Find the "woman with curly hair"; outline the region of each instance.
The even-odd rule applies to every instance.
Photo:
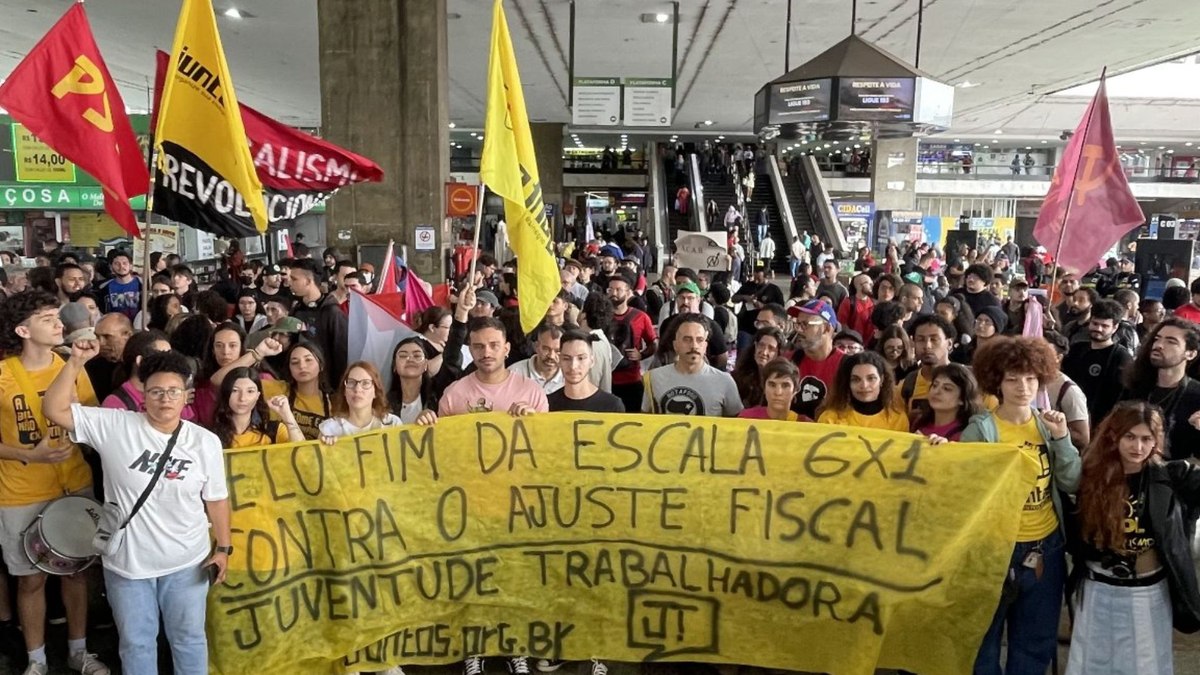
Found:
[[[998,607],[976,658],[974,673],[1042,673],[1047,669],[1057,650],[1057,630],[1066,579],[1065,541],[1060,492],[1073,493],[1078,489],[1081,463],[1077,449],[1072,445],[1064,414],[1053,410],[1038,414],[1032,406],[1040,387],[1056,378],[1058,361],[1051,345],[1039,338],[1001,336],[990,340],[976,352],[973,368],[983,393],[997,397],[999,403],[995,410],[974,416],[960,437],[963,442],[1003,443],[1016,446],[1041,467],[1035,483],[1023,506],[1017,537]],[[1001,666],[1001,636],[1008,629],[1007,668]]]
[[[846,356],[842,359],[824,407],[817,418],[820,423],[909,432],[909,421],[907,415],[894,396],[895,381],[891,369],[879,354],[870,351]]]
[[[771,325],[759,329],[755,335],[752,349],[741,350],[732,375],[745,408],[764,405],[764,393],[763,368],[783,352],[787,343],[781,331]]]
[[[1076,612],[1067,669],[1068,674],[1135,673],[1139,675],[1173,674],[1172,627],[1189,634],[1200,630],[1200,598],[1186,530],[1187,510],[1200,506],[1200,469],[1186,461],[1163,461],[1164,419],[1160,409],[1142,400],[1119,403],[1098,428],[1095,438],[1084,456],[1079,491],[1078,523],[1081,545],[1073,575],[1083,580],[1076,588]]]

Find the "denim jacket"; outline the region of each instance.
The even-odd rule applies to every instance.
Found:
[[[1065,539],[1067,535],[1066,526],[1066,512],[1061,501],[1061,491],[1073,495],[1079,487],[1082,462],[1078,451],[1071,442],[1069,434],[1061,439],[1051,439],[1049,432],[1035,411],[1034,419],[1041,436],[1045,439],[1052,466],[1051,477],[1051,495],[1060,530]],[[995,443],[999,442],[998,433],[994,412],[985,412],[972,417],[959,439],[963,442],[980,442]]]

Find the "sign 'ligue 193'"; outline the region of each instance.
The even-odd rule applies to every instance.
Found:
[[[235,549],[226,584],[212,589],[208,614],[213,672],[234,675],[253,662],[258,673],[379,671],[391,665],[451,663],[472,655],[509,655],[623,661],[665,660],[739,664],[831,673],[872,673],[877,665],[937,675],[968,673],[997,603],[1023,503],[1038,468],[1013,448],[995,444],[932,446],[919,436],[833,426],[744,420],[562,414],[517,418],[494,414],[447,418],[430,427],[403,427],[342,439],[332,446],[311,443],[227,451]]]

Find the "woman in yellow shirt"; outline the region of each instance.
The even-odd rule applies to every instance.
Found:
[[[222,382],[220,390],[212,429],[220,439],[224,448],[229,449],[290,442],[303,442],[305,438],[292,412],[286,396],[276,396],[267,401],[263,398],[261,378],[258,372],[251,368],[239,367],[230,371]],[[272,423],[269,419],[268,410],[276,413],[282,423]]]
[[[1065,543],[1060,492],[1074,494],[1080,485],[1081,463],[1079,453],[1072,445],[1064,414],[1051,410],[1040,414],[1032,408],[1040,387],[1058,377],[1057,356],[1048,342],[1041,338],[999,336],[989,339],[974,355],[973,368],[982,392],[999,398],[995,410],[974,416],[960,437],[963,442],[1001,443],[1019,448],[1037,472],[1037,479],[1022,508],[1016,543],[1006,575],[1000,602],[977,655],[974,671],[978,673],[1045,673],[1057,651],[1057,632],[1066,579]],[[1007,625],[1007,667],[1001,667],[1001,637]]]
[[[857,354],[845,356],[840,363],[832,388],[828,395],[825,406],[818,418],[819,423],[854,426],[905,432],[909,432],[909,422],[905,411],[897,405],[893,393],[895,382],[892,370],[880,354],[873,352],[862,352]]]
[[[264,380],[263,393],[268,401],[277,396],[285,396],[306,439],[315,441],[319,436],[319,424],[330,415],[331,396],[322,387],[321,374],[326,367],[326,361],[320,348],[310,341],[302,340],[289,348],[286,354],[287,369],[282,380]],[[274,421],[283,421],[273,411],[271,417]]]

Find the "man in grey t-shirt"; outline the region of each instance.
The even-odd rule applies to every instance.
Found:
[[[675,363],[650,370],[645,377],[646,384],[642,407],[642,412],[653,413],[734,417],[744,409],[736,385],[729,374],[707,364],[705,360],[708,338],[708,324],[702,315],[691,313],[676,318],[677,324],[672,348],[677,356]]]

